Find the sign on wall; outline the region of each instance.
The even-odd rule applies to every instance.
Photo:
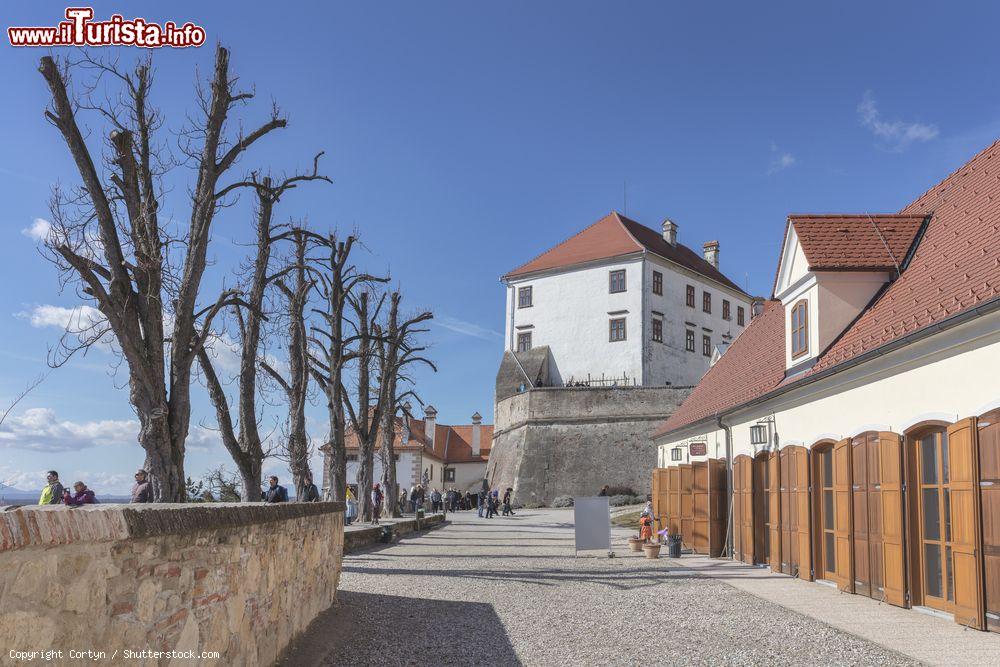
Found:
[[[705,456],[707,453],[707,443],[703,442],[697,442],[695,443],[691,443],[689,447],[689,452],[691,456]]]

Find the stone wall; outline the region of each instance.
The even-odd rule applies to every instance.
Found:
[[[123,650],[219,652],[222,664],[271,664],[290,641],[335,600],[341,567],[343,539],[343,503],[293,503],[274,505],[256,504],[116,505],[26,507],[0,513],[0,645],[5,651],[49,649],[105,651],[108,659],[116,649],[120,660]],[[128,661],[148,665],[170,665],[169,654]]]
[[[653,387],[585,388],[567,387],[563,388],[538,388],[498,401],[495,407],[495,428],[487,475],[492,488],[514,488],[515,502],[548,504],[559,495],[596,495],[604,484],[631,486],[637,493],[649,493],[649,470],[656,465],[656,450],[650,435],[683,401],[692,389],[687,387]]]

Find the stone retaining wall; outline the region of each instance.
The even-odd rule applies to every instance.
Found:
[[[383,520],[382,524],[346,530],[344,538],[344,553],[351,553],[380,542],[383,524],[391,526],[395,538],[420,530],[429,529],[443,525],[445,521],[445,514],[427,514],[421,523],[421,527],[417,527],[415,519],[390,520]]]
[[[61,649],[105,651],[108,658],[118,649],[120,659],[124,650],[219,652],[221,664],[271,664],[290,641],[335,600],[343,549],[343,503],[213,504],[92,505],[74,509],[62,506],[26,507],[0,513],[0,646],[5,651]],[[128,662],[152,665],[169,665],[169,655]]]

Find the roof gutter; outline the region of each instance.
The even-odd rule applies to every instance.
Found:
[[[943,331],[959,326],[980,317],[1000,310],[1000,295],[974,308],[969,309],[933,324],[924,327],[839,364],[807,376],[790,384],[777,388],[754,399],[731,408],[654,437],[654,441],[659,441],[668,436],[703,425],[707,425],[717,421],[722,416],[726,416],[738,411],[770,400],[813,383],[818,382],[828,377],[871,361],[913,343],[923,340]]]

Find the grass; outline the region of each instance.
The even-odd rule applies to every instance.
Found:
[[[618,527],[633,528],[638,534],[639,520],[641,510],[622,514],[612,517],[611,522]]]

